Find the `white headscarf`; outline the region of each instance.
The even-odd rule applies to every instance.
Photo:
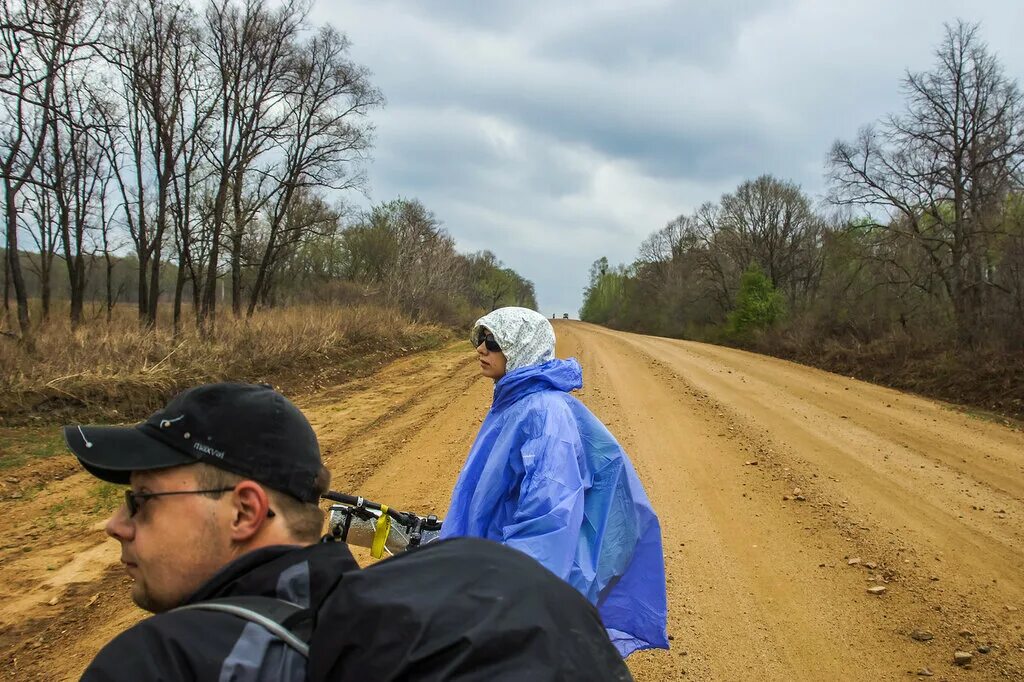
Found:
[[[488,329],[494,336],[507,360],[506,373],[519,368],[543,363],[555,357],[555,336],[553,328],[547,318],[536,311],[520,307],[505,307],[496,310],[479,319],[474,326],[473,335],[474,342],[480,326]]]

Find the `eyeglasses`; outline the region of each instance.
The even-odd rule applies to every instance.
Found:
[[[234,487],[225,487],[227,488],[200,490],[176,491],[149,493],[137,493],[129,489],[125,491],[125,504],[129,512],[129,516],[135,516],[141,508],[143,502],[148,499],[156,497],[173,495],[194,494],[221,493],[234,490]]]
[[[222,493],[234,490],[235,486],[216,489],[159,492],[153,493],[137,493],[129,489],[124,492],[125,501],[125,505],[128,510],[130,517],[134,517],[141,508],[143,502],[148,499],[163,496],[191,494],[203,494]],[[273,510],[268,509],[267,517],[271,518],[275,516]]]
[[[481,330],[476,335],[474,338],[474,348],[478,348],[481,344],[485,344],[487,350],[493,352],[500,352],[501,348],[492,333]]]

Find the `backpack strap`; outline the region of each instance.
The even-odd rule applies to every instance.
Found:
[[[286,600],[262,596],[237,596],[203,601],[178,607],[171,611],[200,610],[217,611],[232,614],[261,626],[297,651],[304,657],[308,658],[312,622],[310,610]]]

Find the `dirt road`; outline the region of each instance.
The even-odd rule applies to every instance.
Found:
[[[762,356],[706,345],[618,333],[579,323],[558,321],[559,355],[580,358],[586,385],[579,397],[607,423],[629,452],[662,520],[669,592],[671,651],[641,652],[629,660],[637,680],[904,680],[927,668],[940,680],[1024,680],[1024,433],[927,400]],[[114,544],[104,540],[98,522],[115,498],[78,472],[69,457],[56,457],[5,472],[0,506],[0,669],[5,679],[74,679],[99,645],[142,615],[128,602]],[[467,345],[397,361],[375,376],[297,399],[316,427],[337,488],[413,510],[443,512],[463,458],[489,405],[491,385],[479,376]],[[974,654],[968,669],[953,665],[956,650]],[[883,595],[868,594],[870,587],[885,587]]]

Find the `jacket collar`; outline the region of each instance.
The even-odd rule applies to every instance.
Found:
[[[539,391],[550,390],[569,392],[582,388],[582,370],[576,358],[555,359],[536,365],[519,368],[508,373],[495,384],[494,395],[491,411],[495,412],[503,410],[526,396]]]
[[[261,548],[245,554],[224,566],[185,600],[185,604],[234,595],[282,597],[282,574],[304,563],[308,564],[303,570],[308,571],[310,590],[310,604],[299,604],[305,606],[318,604],[326,594],[346,572],[359,569],[346,544],[337,541],[306,546],[281,545]]]

